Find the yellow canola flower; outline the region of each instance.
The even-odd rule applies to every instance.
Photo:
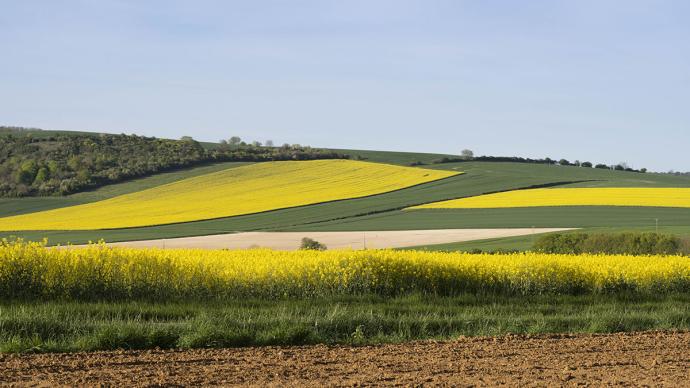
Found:
[[[443,295],[468,293],[525,294],[568,294],[622,292],[660,293],[685,292],[690,288],[690,258],[681,256],[563,255],[535,253],[481,254],[383,250],[299,251],[290,252],[261,249],[241,250],[157,249],[110,248],[103,245],[94,245],[84,248],[48,248],[36,243],[6,243],[0,247],[0,297],[8,300],[16,297],[80,299],[155,298],[163,300],[186,298],[246,298],[304,297],[336,295],[371,294],[389,296],[410,293],[429,293]]]
[[[92,203],[22,215],[0,218],[0,231],[49,230],[85,230],[136,227],[176,223],[234,216],[331,201],[361,197],[388,192],[456,175],[456,172],[407,167],[350,160],[315,160],[311,161],[288,161],[256,163],[187,179],[153,188]]]
[[[414,206],[407,209],[444,209],[467,208],[503,208],[526,207],[569,206],[627,206],[650,207],[674,207],[685,208],[690,207],[690,188],[551,188],[549,189],[535,189],[517,190],[437,202]]]

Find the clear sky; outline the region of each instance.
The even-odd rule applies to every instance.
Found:
[[[0,124],[59,129],[133,133],[175,138],[188,134],[199,140],[215,141],[235,135],[250,140],[298,143],[329,147],[458,153],[468,147],[478,154],[577,159],[608,163],[624,161],[637,168],[690,171],[690,1],[585,0],[365,1],[180,1],[106,0],[80,1],[0,0]]]

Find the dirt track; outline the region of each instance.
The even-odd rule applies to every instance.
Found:
[[[299,248],[301,239],[305,237],[310,237],[327,245],[328,249],[337,249],[350,248],[354,249],[371,248],[391,248],[459,242],[504,237],[518,236],[567,230],[563,228],[514,228],[510,229],[450,229],[428,230],[376,231],[354,232],[251,232],[178,238],[124,242],[108,244],[113,246],[170,248],[243,249],[253,247],[260,247],[284,250],[294,250]]]
[[[204,385],[303,386],[424,384],[429,385],[443,385],[573,386],[584,383],[589,385],[688,386],[690,373],[690,333],[647,332],[634,334],[520,337],[514,336],[494,338],[466,338],[445,342],[419,342],[406,344],[363,347],[282,347],[181,351],[108,352],[46,355],[0,355],[0,376],[5,384],[30,385],[89,385],[102,384],[118,386],[175,385]]]

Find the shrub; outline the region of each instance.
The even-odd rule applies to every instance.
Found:
[[[326,245],[308,237],[304,237],[301,241],[300,249],[303,250],[312,250],[323,251],[327,249]]]
[[[690,237],[686,238],[682,238],[680,243],[681,245],[681,249],[680,247],[681,252],[685,254],[690,256]]]

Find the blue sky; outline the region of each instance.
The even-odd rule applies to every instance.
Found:
[[[609,163],[624,161],[637,168],[690,170],[690,1],[507,1],[134,1],[114,0],[74,1],[0,1],[0,124],[59,129],[122,132],[176,138],[185,135],[213,141],[239,134],[243,139],[308,144],[315,146],[456,153],[467,147],[479,154],[578,159]]]

